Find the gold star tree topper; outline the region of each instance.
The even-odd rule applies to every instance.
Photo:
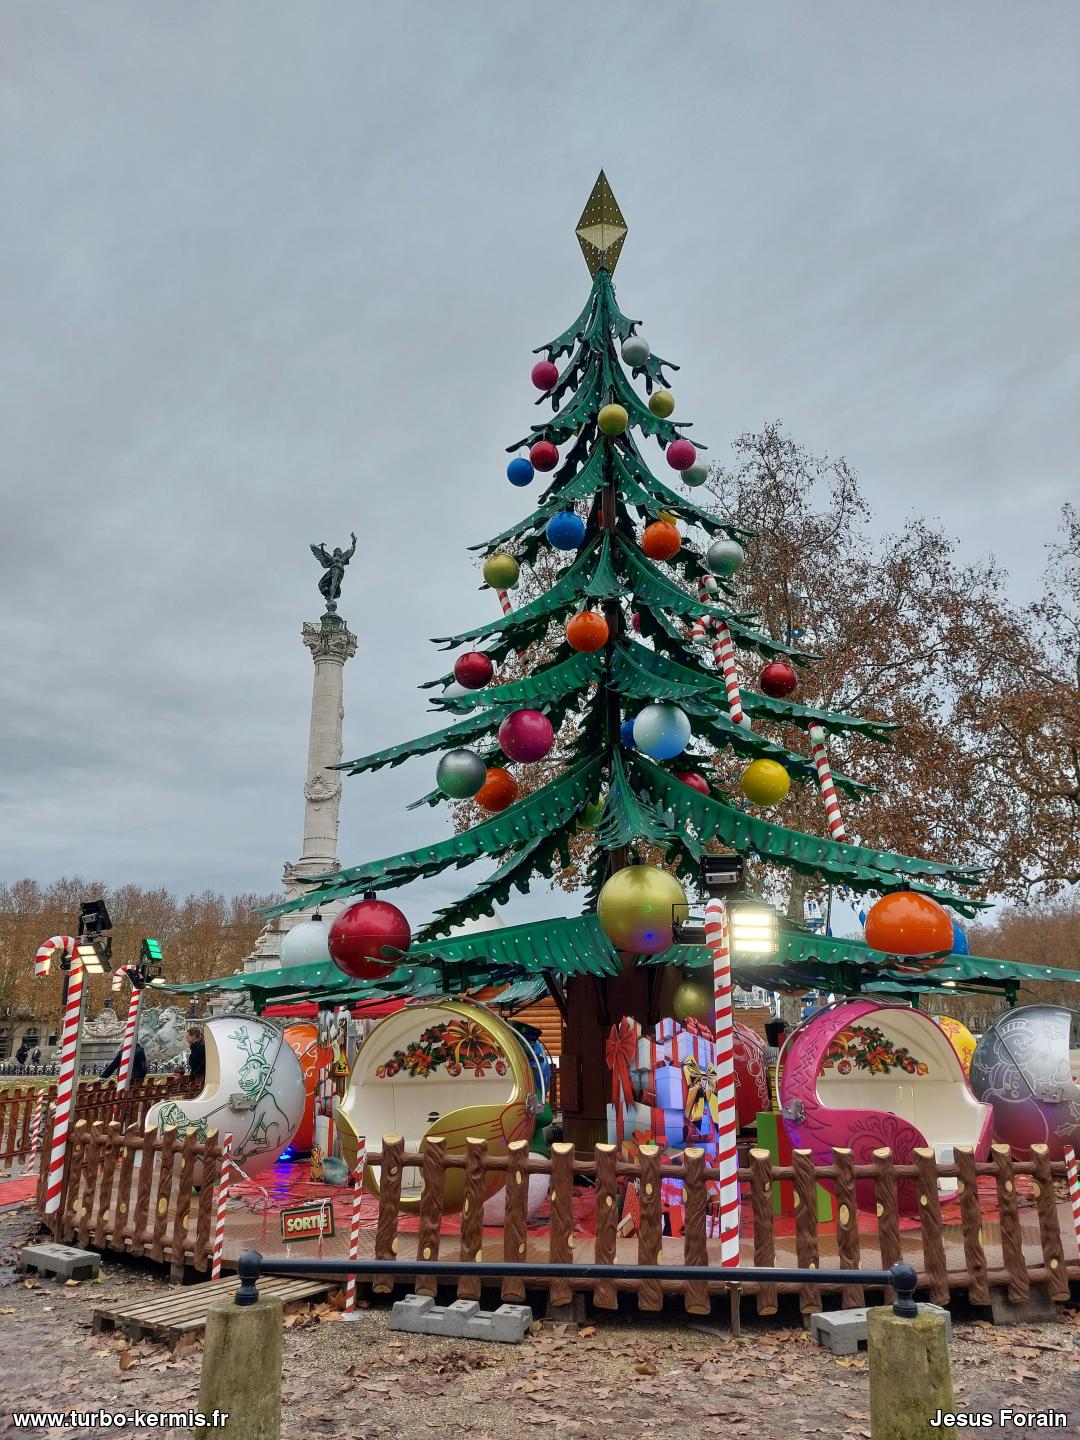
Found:
[[[610,273],[614,271],[627,233],[627,226],[604,173],[601,170],[577,225],[576,234],[590,273],[594,277],[599,269],[604,268]]]

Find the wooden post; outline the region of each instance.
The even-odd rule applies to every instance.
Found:
[[[175,1281],[182,1281],[189,1249],[193,1250],[195,1246],[188,1244],[188,1220],[193,1195],[195,1168],[201,1146],[196,1129],[192,1127],[185,1138],[182,1147],[177,1196],[170,1243],[171,1278]]]
[[[42,1131],[38,1159],[39,1170],[36,1197],[36,1207],[38,1215],[49,1225],[52,1218],[44,1214],[48,1171],[48,1157],[50,1153],[53,1122],[53,1114],[51,1104],[47,1102],[43,1115]]]
[[[772,1163],[770,1151],[755,1147],[749,1153],[750,1191],[754,1233],[754,1265],[758,1267],[771,1267],[775,1265],[775,1249],[772,1194]],[[777,1312],[777,1291],[775,1285],[760,1285],[757,1292],[756,1302],[758,1315],[771,1315]]]
[[[1024,1255],[1022,1231],[1015,1189],[1015,1178],[1009,1145],[994,1143],[991,1150],[992,1160],[995,1168],[1003,1263],[1007,1275],[1008,1297],[1011,1303],[1020,1304],[1030,1299],[1030,1284]]]
[[[707,1197],[704,1150],[698,1147],[690,1147],[683,1151],[684,1173],[684,1263],[689,1266],[707,1266],[709,1262],[706,1232],[706,1215]],[[708,1315],[711,1309],[707,1281],[688,1281],[684,1290],[684,1307],[689,1314]]]
[[[809,1149],[792,1149],[792,1160],[796,1214],[796,1253],[800,1268],[817,1269],[819,1260],[817,1239],[816,1196],[817,1181],[812,1153]],[[800,1309],[805,1314],[815,1313],[822,1308],[821,1288],[815,1285],[802,1285],[799,1292]]]
[[[487,1149],[487,1140],[467,1136],[466,1152],[465,1185],[458,1257],[469,1262],[482,1261],[483,1213],[486,1184],[484,1165]],[[481,1299],[481,1282],[479,1277],[469,1276],[458,1279],[457,1294],[459,1299],[476,1300]]]
[[[105,1139],[104,1127],[97,1120],[85,1128],[89,1131],[81,1161],[82,1183],[79,1205],[77,1240],[79,1246],[85,1248],[93,1230],[97,1204],[97,1193],[101,1175],[101,1152]]]
[[[156,1194],[154,1200],[152,1231],[150,1250],[151,1257],[160,1263],[164,1258],[166,1228],[172,1193],[173,1175],[177,1145],[177,1132],[175,1127],[169,1126],[164,1131],[158,1164]]]
[[[928,1278],[931,1303],[947,1307],[950,1298],[938,1187],[938,1176],[935,1152],[932,1147],[917,1147],[914,1152],[917,1169],[920,1212],[920,1227],[923,1255],[923,1266]]]
[[[1036,1143],[1031,1145],[1031,1156],[1034,1167],[1033,1188],[1038,1215],[1042,1253],[1049,1276],[1048,1290],[1052,1300],[1061,1301],[1069,1299],[1070,1291],[1063,1246],[1058,1221],[1056,1199],[1048,1149],[1045,1144]]]
[[[122,1250],[129,1248],[132,1234],[132,1179],[136,1149],[133,1139],[140,1133],[130,1127],[123,1136],[121,1158],[115,1198],[115,1212],[116,1222],[113,1229],[113,1247]]]
[[[640,1220],[638,1236],[638,1264],[651,1266],[663,1263],[662,1208],[660,1174],[660,1152],[656,1144],[643,1144],[639,1151],[640,1187]],[[637,1293],[638,1309],[658,1312],[663,1306],[663,1290],[659,1281],[647,1280],[640,1282]]]
[[[397,1228],[400,1206],[404,1149],[404,1138],[399,1136],[384,1136],[382,1143],[379,1188],[379,1207],[375,1241],[375,1259],[393,1259],[398,1250]],[[393,1288],[393,1278],[388,1275],[376,1275],[371,1288],[377,1293],[389,1293]]]
[[[121,1128],[118,1122],[112,1121],[107,1127],[102,1167],[101,1182],[96,1220],[94,1246],[99,1249],[109,1248],[112,1244],[117,1219],[115,1203],[113,1197],[113,1185],[121,1140]]]
[[[511,1263],[524,1263],[527,1258],[527,1233],[529,1178],[529,1142],[523,1139],[510,1142],[508,1149],[508,1166],[504,1210],[503,1245],[503,1259]],[[524,1303],[526,1293],[523,1279],[516,1277],[504,1277],[501,1283],[501,1297],[504,1303]]]
[[[140,1256],[145,1253],[150,1239],[149,1220],[150,1193],[155,1168],[162,1144],[161,1137],[152,1132],[143,1131],[138,1142],[140,1160],[131,1249],[133,1255]]]
[[[837,1173],[835,1185],[837,1238],[840,1264],[844,1268],[855,1270],[861,1267],[861,1253],[858,1229],[857,1194],[853,1171],[853,1156],[850,1147],[833,1148],[833,1158]],[[863,1287],[851,1285],[842,1288],[842,1307],[847,1308],[862,1308],[866,1305]]]
[[[972,1146],[954,1146],[955,1164],[957,1168],[966,1271],[969,1278],[968,1292],[970,1303],[989,1307],[991,1300],[987,1280],[987,1263],[982,1241],[982,1217],[974,1155]]]
[[[434,1261],[439,1259],[441,1228],[443,1213],[446,1161],[446,1141],[442,1136],[428,1136],[421,1142],[421,1198],[417,1244],[417,1254],[420,1259]],[[415,1294],[431,1296],[437,1295],[437,1276],[422,1275],[415,1278]]]
[[[615,1262],[618,1218],[617,1210],[616,1147],[610,1144],[598,1144],[595,1148],[596,1180],[596,1233],[594,1255],[597,1264],[611,1264]],[[594,1304],[602,1308],[618,1309],[618,1298],[614,1283],[610,1281],[598,1281],[594,1287],[593,1296]]]
[[[552,1182],[549,1257],[550,1263],[573,1263],[573,1187],[575,1146],[562,1141],[551,1145]],[[549,1292],[549,1306],[554,1307],[571,1304],[573,1292],[570,1282],[565,1280],[552,1280]]]
[[[882,1267],[888,1269],[903,1258],[900,1235],[897,1185],[892,1153],[890,1147],[881,1147],[872,1152],[876,1173],[874,1178],[879,1250]],[[885,1287],[884,1296],[886,1304],[891,1303],[895,1297],[891,1287]]]

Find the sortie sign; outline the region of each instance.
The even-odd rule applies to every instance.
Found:
[[[335,1233],[333,1209],[331,1205],[320,1202],[310,1202],[305,1204],[283,1209],[280,1213],[282,1241],[290,1243],[322,1237],[333,1237]]]

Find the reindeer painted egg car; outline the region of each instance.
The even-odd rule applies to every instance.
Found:
[[[539,1103],[526,1041],[494,1012],[470,1001],[407,1005],[375,1026],[360,1046],[345,1096],[336,1109],[340,1141],[350,1168],[355,1164],[358,1137],[365,1137],[369,1151],[379,1148],[384,1136],[403,1136],[406,1150],[415,1153],[426,1135],[444,1137],[448,1153],[464,1153],[468,1137],[486,1139],[489,1154],[505,1153],[510,1141],[532,1138]],[[464,1200],[464,1171],[455,1167],[445,1173],[444,1212],[459,1211]],[[420,1203],[420,1175],[416,1167],[406,1167],[402,1177],[401,1209],[416,1211]],[[367,1184],[379,1194],[381,1179],[379,1167],[366,1167]],[[495,1172],[488,1177],[488,1196],[504,1186],[505,1176]]]
[[[1047,1144],[1051,1159],[1061,1161],[1066,1145],[1080,1152],[1080,1088],[1072,1077],[1070,1058],[1071,1011],[1053,1004],[1024,1006],[997,1016],[977,1044],[971,1064],[971,1085],[975,1094],[993,1108],[995,1138],[1026,1158],[1032,1144]]]
[[[786,1127],[794,1147],[810,1148],[817,1164],[831,1164],[833,1147],[849,1147],[855,1164],[871,1164],[875,1148],[889,1147],[897,1164],[912,1163],[916,1147],[932,1147],[940,1164],[951,1163],[955,1145],[972,1145],[979,1160],[988,1154],[993,1116],[989,1106],[978,1102],[967,1085],[959,1057],[943,1030],[927,1015],[909,1007],[863,999],[844,1002],[813,1015],[792,1034],[781,1057],[779,1092]],[[919,1208],[913,1182],[902,1182],[898,1188],[901,1208],[910,1212]],[[857,1187],[859,1206],[875,1204],[873,1181],[863,1181]],[[943,1194],[956,1187],[948,1178],[940,1184]]]
[[[149,1109],[144,1127],[162,1133],[171,1126],[182,1136],[194,1129],[201,1139],[216,1130],[221,1138],[231,1133],[233,1159],[249,1173],[272,1165],[291,1140],[304,1115],[305,1083],[299,1060],[278,1028],[264,1020],[243,1016],[213,1018],[201,1027],[206,1053],[206,1075],[203,1090],[192,1099],[167,1100]]]

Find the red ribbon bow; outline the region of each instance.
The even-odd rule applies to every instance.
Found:
[[[631,1063],[636,1056],[640,1027],[631,1017],[625,1017],[611,1029],[606,1044],[606,1062],[612,1073],[612,1102],[615,1112],[617,1142],[621,1145],[623,1137],[623,1119],[625,1107],[634,1099],[631,1078]]]

